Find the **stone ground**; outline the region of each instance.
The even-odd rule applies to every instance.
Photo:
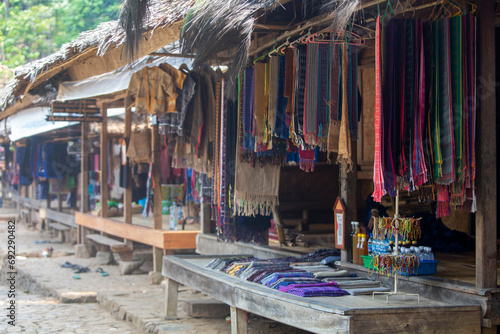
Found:
[[[164,285],[151,285],[147,273],[152,267],[151,261],[147,261],[141,268],[142,273],[131,275],[121,276],[117,265],[97,265],[94,258],[83,259],[74,257],[74,245],[57,243],[58,238],[49,232],[28,229],[25,223],[16,220],[16,252],[18,256],[16,260],[16,327],[8,325],[7,310],[9,303],[5,262],[1,261],[2,270],[0,276],[0,333],[134,333],[202,333],[206,334],[230,333],[230,326],[224,315],[214,318],[192,318],[183,309],[186,300],[209,299],[210,297],[184,286],[179,287],[178,319],[167,320],[163,317],[164,303]],[[249,315],[248,332],[252,334],[306,333],[306,332],[253,315]],[[14,209],[6,208],[4,200],[4,208],[0,209],[0,256],[5,256],[7,249],[7,221],[2,221],[2,216],[17,213]],[[91,268],[90,272],[78,274],[80,278],[75,280],[75,275],[71,269],[60,267],[66,261]],[[42,258],[41,253],[48,246],[54,247],[54,251],[51,258]],[[101,268],[110,275],[104,276],[94,270]]]

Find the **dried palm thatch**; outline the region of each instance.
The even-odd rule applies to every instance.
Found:
[[[89,56],[102,56],[109,50],[125,43],[128,36],[126,32],[116,20],[102,23],[95,29],[83,32],[73,41],[62,46],[60,50],[49,56],[18,67],[15,70],[13,79],[7,83],[0,93],[0,110],[4,110],[15,103],[24,93],[29,84],[34,82],[42,74],[47,72],[51,69],[66,63],[75,57],[84,53],[89,52]],[[149,13],[141,24],[142,29],[141,34],[145,31],[149,31],[153,32],[155,29],[165,27],[183,19],[184,14],[192,7],[194,0],[148,0]]]
[[[204,66],[212,61],[216,61],[219,53],[228,50],[232,50],[232,64],[228,67],[227,77],[229,84],[225,87],[232,87],[238,74],[248,60],[251,37],[256,12],[260,9],[276,5],[276,0],[198,0],[186,17],[180,39],[182,49],[182,53],[197,53],[193,65],[194,69]]]
[[[323,6],[323,12],[328,13],[332,20],[330,26],[331,30],[335,32],[341,32],[345,30],[351,20],[355,19],[355,14],[357,13],[359,4],[360,4],[361,0],[327,0]]]

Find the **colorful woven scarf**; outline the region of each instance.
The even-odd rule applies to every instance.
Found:
[[[304,119],[303,123],[304,127],[304,137],[307,144],[316,145],[317,139],[317,123],[318,101],[318,82],[319,54],[319,44],[315,43],[310,43],[307,45],[306,68],[305,102],[304,109]]]
[[[254,116],[255,128],[253,129],[253,133],[255,137],[256,145],[260,144],[264,142],[266,115],[267,111],[266,110],[266,63],[256,63],[254,68],[255,72],[254,93]]]
[[[353,45],[348,45],[348,73],[347,71],[348,78],[348,104],[349,118],[351,138],[353,140],[358,140],[358,123],[360,115],[358,104],[358,48]]]
[[[351,157],[351,136],[349,123],[348,108],[348,75],[347,77],[348,69],[348,49],[346,43],[342,47],[342,116],[340,128],[339,141],[339,145],[337,161],[341,162],[341,168],[345,169],[347,172],[351,172],[353,169],[353,165]]]
[[[254,94],[254,67],[249,67],[244,70],[244,84],[243,93],[244,91],[243,100],[243,117],[242,122],[244,131],[248,133],[252,133],[253,114]]]
[[[425,118],[426,112],[425,108],[426,104],[425,95],[426,83],[425,70],[424,45],[423,32],[423,23],[418,19],[416,32],[417,34],[417,44],[419,47],[417,62],[418,66],[417,70],[418,76],[417,82],[418,86],[417,99],[418,97],[417,106],[417,115],[415,118],[415,126],[413,162],[414,184],[416,188],[426,183],[427,183],[427,172],[424,149],[424,138]]]
[[[451,80],[450,36],[450,23],[449,18],[445,17],[438,21],[439,27],[439,104],[440,145],[442,156],[442,174],[436,182],[440,184],[448,185],[455,181],[454,151],[453,110],[452,103]]]
[[[281,59],[283,57],[274,56],[270,58],[269,67],[269,77],[268,110],[267,125],[268,131],[267,131],[269,138],[276,131],[274,131],[276,120],[276,116],[279,96],[278,91],[279,87],[278,83],[279,77],[280,57]]]
[[[295,74],[294,99],[293,125],[295,137],[294,141],[299,145],[303,143],[303,130],[304,113],[305,97],[306,79],[307,57],[307,47],[304,45],[300,45],[295,48]]]
[[[329,92],[330,76],[325,74],[329,72],[329,53],[330,45],[320,44],[319,47],[319,61],[317,77],[319,81],[318,84],[318,101],[317,124],[318,137],[322,140],[317,144],[322,144],[323,148],[325,146],[326,142],[324,138],[327,137],[328,131],[329,111],[328,106],[329,96]]]
[[[274,128],[274,134],[284,139],[289,139],[289,129],[286,120],[287,116],[286,111],[289,105],[289,99],[284,96],[285,92],[286,72],[285,73],[286,65],[286,57],[281,56],[283,57],[279,57],[279,69],[278,78],[277,103],[276,116]]]
[[[383,176],[382,154],[382,136],[383,132],[382,113],[382,84],[381,61],[381,30],[380,17],[377,17],[376,23],[375,40],[375,106],[374,117],[375,137],[374,170],[374,174],[373,178],[374,182],[374,191],[372,195],[375,202],[380,202],[385,191]]]
[[[381,35],[381,42],[384,47],[381,52],[386,56],[381,60],[383,87],[383,105],[384,109],[382,114],[383,120],[383,127],[385,135],[382,136],[382,144],[384,145],[382,158],[384,182],[385,188],[390,196],[395,196],[397,187],[396,178],[396,165],[399,141],[397,127],[399,115],[396,111],[396,100],[399,97],[395,91],[398,86],[396,83],[396,67],[398,64],[395,57],[397,41],[395,39],[394,31],[400,29],[399,25],[400,21],[392,20],[383,28]]]

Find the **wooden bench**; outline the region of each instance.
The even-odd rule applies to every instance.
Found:
[[[122,261],[131,261],[133,254],[133,249],[125,243],[121,241],[114,239],[98,234],[90,234],[85,237],[96,244],[99,251],[107,251],[111,250],[113,252],[118,253]]]
[[[45,209],[41,208],[40,211],[40,217],[46,221],[49,228],[56,230],[61,237],[61,241],[64,242],[71,241],[69,234],[73,229],[75,232],[77,227],[74,214],[56,211],[57,210]]]

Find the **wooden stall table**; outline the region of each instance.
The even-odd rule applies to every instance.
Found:
[[[305,330],[317,333],[425,333],[433,332],[446,333],[481,333],[481,310],[479,305],[453,305],[420,297],[420,303],[414,298],[408,297],[404,299],[400,296],[392,297],[387,304],[385,296],[379,296],[374,299],[370,296],[315,297],[304,298],[281,292],[253,282],[248,282],[221,272],[204,268],[215,256],[177,256],[169,255],[163,257],[163,276],[167,277],[165,314],[167,318],[175,317],[177,313],[177,290],[179,283],[189,286],[231,306],[231,330],[232,334],[247,333],[246,313],[248,312]]]

